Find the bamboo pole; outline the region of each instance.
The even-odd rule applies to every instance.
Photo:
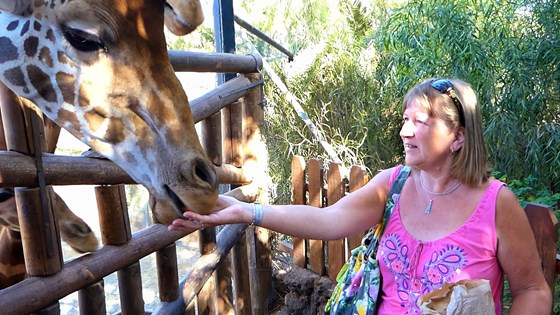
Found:
[[[176,246],[174,243],[156,252],[157,280],[158,280],[159,296],[160,301],[167,302],[173,301],[179,297],[178,269],[177,264],[177,257]]]
[[[222,145],[221,116],[220,112],[216,112],[201,122],[201,143],[210,160],[215,164],[222,165]],[[198,312],[202,314],[216,314],[217,294],[216,286],[217,282],[217,273],[213,273],[198,294],[196,301]],[[216,227],[207,228],[199,230],[199,246],[200,254],[204,255],[213,251],[216,245]]]
[[[0,81],[0,112],[2,116],[2,122],[5,135],[6,149],[21,152],[28,152],[27,140],[25,136],[27,133],[24,113],[23,112],[23,105],[19,97],[2,83]]]
[[[49,204],[45,205],[48,209],[46,213],[42,211],[42,199],[40,195],[40,188],[27,188],[19,187],[15,189],[16,200],[18,211],[18,219],[19,221],[26,267],[28,275],[38,276],[42,276],[54,274],[62,268],[63,264],[59,230],[54,217],[49,200]]]
[[[109,160],[74,156],[62,156],[50,154],[43,154],[43,169],[46,185],[102,185],[125,184],[136,184],[125,171]],[[17,152],[0,151],[0,187],[36,186],[37,180],[36,168],[33,158]],[[225,184],[247,184],[252,181],[243,171],[236,167],[228,164],[224,164],[215,168],[220,183]]]
[[[35,170],[35,182],[31,185],[37,188],[15,187],[15,195],[26,270],[29,276],[47,276],[57,273],[62,269],[63,263],[60,236],[58,226],[49,195],[49,189],[46,185],[44,176],[42,159],[43,153],[46,148],[45,141],[42,114],[35,106],[31,107],[26,103],[22,103],[18,96],[8,90],[2,99],[3,120],[10,122],[5,125],[9,128],[4,131],[7,141],[7,149],[12,150],[16,149],[23,153],[28,155]],[[59,301],[54,301],[42,310],[38,311],[42,314],[60,314]]]
[[[226,53],[221,53],[193,52],[178,50],[169,50],[168,53],[173,69],[177,72],[206,72],[229,73],[251,73],[258,72],[262,67],[262,57],[257,55],[241,55]]]
[[[124,185],[114,185],[112,186],[101,186],[95,187],[95,191],[98,207],[102,241],[104,245],[121,245],[125,244],[132,238]],[[117,271],[122,314],[144,314],[144,306],[142,294],[142,287],[139,261],[134,261],[125,267]]]
[[[240,315],[248,315],[252,314],[251,297],[251,290],[248,272],[249,268],[247,252],[248,252],[248,247],[245,238],[240,238],[233,249],[231,255],[233,284],[234,282],[233,295],[234,300],[233,302],[235,314]]]
[[[100,279],[100,281],[82,289],[78,290],[78,298],[80,315],[106,315],[106,305],[104,287],[104,281]]]
[[[254,86],[246,76],[241,75],[224,83],[207,93],[191,101],[190,104],[193,119],[196,123],[209,118],[213,115],[217,113],[222,109],[235,102],[239,99],[247,94],[249,89]]]
[[[262,89],[258,88],[253,88],[243,100],[243,169],[247,174],[253,178],[253,183],[262,190],[258,199],[260,203],[268,204],[268,194],[266,190],[267,184],[266,176],[267,162],[267,153],[262,136],[261,130],[264,124],[263,99]],[[270,235],[270,231],[264,228],[256,227],[248,229],[246,237],[249,244],[249,275],[251,288],[255,289],[251,291],[251,305],[253,314],[262,314],[266,313],[268,299],[272,292],[272,264],[271,251],[269,241]],[[252,82],[257,82],[263,78],[259,73],[248,75]]]

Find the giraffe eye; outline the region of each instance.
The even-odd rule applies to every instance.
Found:
[[[108,49],[103,44],[98,36],[87,32],[62,25],[61,27],[63,35],[70,44],[75,48],[80,51],[85,52],[92,52],[100,50],[106,51]]]

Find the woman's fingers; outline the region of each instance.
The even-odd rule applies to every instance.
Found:
[[[180,218],[176,218],[168,227],[169,230],[177,230],[181,231],[197,229],[205,229],[203,228],[210,226],[206,224],[206,225],[202,222],[188,219]]]

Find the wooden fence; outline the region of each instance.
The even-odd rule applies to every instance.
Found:
[[[322,160],[311,159],[306,163],[302,156],[294,156],[291,161],[293,198],[292,204],[307,204],[321,207],[331,205],[347,194],[356,190],[366,184],[368,180],[367,172],[363,166],[351,166],[347,179],[342,176],[343,172],[342,166],[331,161],[325,171]],[[349,256],[349,251],[358,246],[364,233],[359,233],[349,238],[325,242],[318,240],[293,239],[292,256],[296,265],[310,270],[320,275],[326,275],[334,281],[340,269]],[[538,252],[541,260],[543,271],[550,288],[554,292],[557,274],[560,270],[557,259],[558,221],[551,207],[538,204],[530,203],[524,208],[536,239]]]
[[[264,303],[271,281],[270,251],[265,236],[267,232],[242,225],[227,226],[217,235],[214,227],[199,232],[201,258],[179,282],[175,242],[189,233],[169,232],[166,226],[156,224],[136,233],[131,233],[123,184],[136,184],[124,171],[110,161],[85,157],[44,154],[43,122],[41,113],[18,102],[11,104],[2,103],[2,112],[6,125],[5,132],[11,146],[8,151],[0,151],[0,187],[15,187],[27,268],[30,278],[0,291],[0,312],[4,314],[60,314],[58,299],[78,290],[80,314],[105,314],[104,277],[114,272],[118,274],[122,314],[145,314],[143,303],[139,259],[156,252],[159,297],[162,302],[153,314],[182,314],[187,307],[187,314],[195,314],[194,302],[198,313],[264,314]],[[262,62],[258,57],[227,54],[211,54],[171,51],[170,55],[175,71],[238,73],[236,77],[199,98],[190,101],[194,120],[202,124],[202,143],[215,166],[221,184],[249,185],[259,178],[255,166],[264,163],[256,152],[262,148],[260,130],[263,123],[261,77]],[[47,185],[100,185],[95,189],[99,212],[103,247],[97,251],[64,264],[60,246],[57,224],[45,191]]]
[[[351,166],[348,177],[344,177],[345,172],[340,164],[332,162],[328,164],[328,170],[324,170],[323,161],[316,159],[311,159],[307,162],[300,156],[294,156],[291,161],[292,175],[292,204],[307,204],[320,207],[327,206],[336,202],[347,194],[356,190],[365,185],[369,180],[367,172],[363,166]],[[328,275],[331,279],[335,279],[337,274],[349,255],[349,251],[359,245],[363,236],[366,231],[345,239],[329,241],[293,239],[293,255],[294,263],[301,267],[307,267],[314,272],[320,275]]]

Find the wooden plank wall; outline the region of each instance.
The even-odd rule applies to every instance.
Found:
[[[348,178],[343,177],[345,173],[341,165],[333,162],[328,163],[326,168],[322,160],[316,159],[311,159],[306,163],[302,156],[294,156],[291,161],[292,173],[292,204],[306,204],[321,207],[331,205],[349,193],[354,191],[365,185],[369,178],[364,166],[351,166]],[[333,240],[327,242],[319,240],[307,240],[294,238],[292,256],[295,264],[303,268],[309,269],[320,275],[328,275],[333,281],[349,255],[351,250],[360,244],[361,239],[366,231],[364,231],[345,239]]]

